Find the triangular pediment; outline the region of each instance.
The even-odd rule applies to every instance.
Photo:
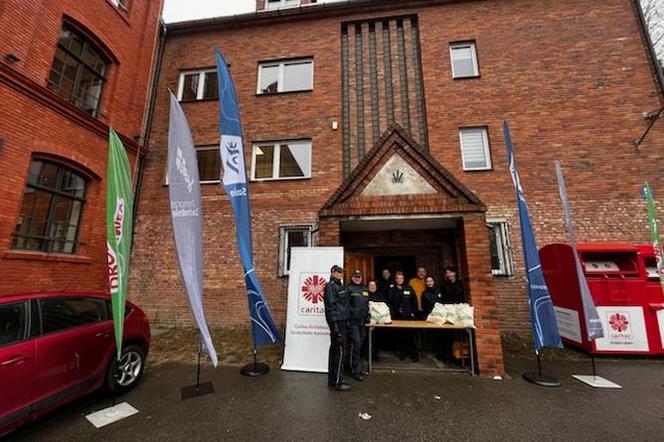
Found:
[[[431,194],[436,193],[436,189],[419,173],[398,153],[393,154],[365,187],[361,193],[362,196],[414,195],[419,194]]]
[[[407,132],[398,125],[393,125],[384,133],[325,204],[319,213],[320,216],[330,216],[366,214],[389,214],[391,209],[397,214],[410,213],[483,212],[487,209],[475,194],[466,187],[409,136]]]

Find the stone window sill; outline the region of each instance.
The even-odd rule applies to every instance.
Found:
[[[5,259],[13,259],[33,261],[45,261],[65,263],[84,264],[92,264],[92,259],[86,256],[52,253],[47,253],[30,251],[10,250],[5,250],[1,256]]]

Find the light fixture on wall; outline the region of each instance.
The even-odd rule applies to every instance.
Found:
[[[8,52],[10,53],[6,53],[4,56],[5,61],[10,64],[20,61],[20,57],[16,54],[12,52]]]

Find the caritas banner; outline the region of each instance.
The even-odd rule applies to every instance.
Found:
[[[324,301],[324,288],[330,277],[330,270],[333,265],[343,265],[344,254],[342,247],[293,247],[291,251],[291,257],[289,273],[288,300],[284,356],[282,369],[286,370],[327,373],[328,363],[328,353],[330,342],[328,325],[325,320]]]

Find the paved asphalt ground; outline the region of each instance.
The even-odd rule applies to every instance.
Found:
[[[179,397],[179,388],[194,381],[195,366],[178,363],[167,363],[149,368],[139,386],[122,398],[138,409],[139,414],[97,430],[83,416],[108,405],[109,399],[100,394],[93,394],[63,408],[11,435],[8,440],[47,441],[155,441],[334,440],[427,440],[546,441],[550,440],[583,441],[664,441],[664,360],[598,360],[600,374],[622,385],[623,390],[595,390],[571,378],[572,373],[589,373],[590,363],[574,361],[546,362],[548,371],[563,381],[561,388],[547,389],[531,385],[521,379],[520,373],[533,367],[533,360],[507,360],[509,376],[501,381],[437,372],[376,372],[361,383],[355,383],[352,392],[338,393],[327,389],[325,375],[283,372],[274,367],[267,376],[254,379],[243,378],[236,367],[204,368],[203,379],[213,381],[216,393],[183,401]],[[365,421],[357,415],[361,412],[369,413],[373,419]]]

